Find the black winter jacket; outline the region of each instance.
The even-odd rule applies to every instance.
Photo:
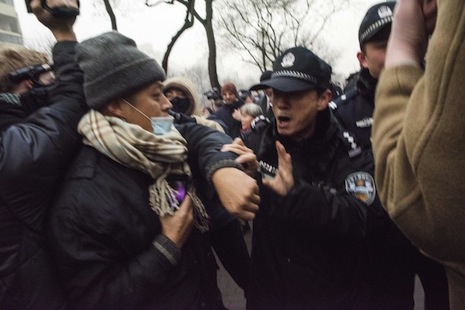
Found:
[[[147,173],[123,166],[91,147],[85,146],[81,150],[67,175],[52,210],[51,219],[50,243],[69,296],[70,305],[76,309],[222,309],[222,304],[216,280],[216,263],[206,236],[194,229],[180,254],[171,241],[161,235],[161,224],[158,217],[150,207],[148,188],[154,181]],[[179,130],[188,142],[189,158],[194,175],[204,180],[218,167],[234,165],[235,154],[219,151],[224,143],[230,143],[231,139],[224,134],[209,128],[191,123],[178,125]],[[202,195],[205,188],[199,188]]]
[[[51,105],[38,110],[20,123],[10,125],[1,131],[0,142],[0,309],[57,309],[63,307],[64,299],[61,285],[58,281],[51,264],[45,237],[45,219],[53,194],[61,179],[63,171],[72,159],[81,144],[81,139],[76,130],[77,124],[86,109],[82,87],[82,73],[74,59],[76,42],[63,42],[55,44],[53,55],[57,79],[56,86],[50,95]]]
[[[273,174],[279,165],[275,145],[276,140],[281,141],[292,159],[295,184],[286,197],[280,197],[267,187],[261,186],[260,193],[262,200],[259,211],[254,221],[253,230],[251,281],[247,304],[248,309],[360,309],[366,306],[368,296],[363,287],[363,264],[365,257],[364,240],[366,235],[382,221],[382,208],[373,202],[376,198],[372,174],[373,164],[371,153],[361,152],[350,135],[343,131],[328,109],[318,114],[316,131],[313,137],[299,144],[279,135],[275,129],[275,121],[266,128],[258,155],[263,174]]]
[[[232,115],[235,109],[240,109],[244,103],[240,98],[238,101],[233,104],[225,104],[221,106],[212,114],[208,116],[208,119],[218,122],[223,128],[226,134],[227,134],[233,139],[240,136],[241,126],[241,122],[234,119]]]

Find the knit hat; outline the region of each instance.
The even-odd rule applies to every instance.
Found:
[[[113,32],[108,32],[84,41],[76,47],[77,60],[84,73],[84,90],[89,108],[98,110],[106,105],[109,101],[120,98],[133,93],[145,86],[156,81],[163,81],[165,78],[165,72],[156,61],[138,49],[135,41],[115,31]]]
[[[164,83],[164,87],[163,92],[165,93],[171,89],[177,89],[182,91],[189,100],[190,105],[185,114],[190,115],[195,115],[199,114],[200,101],[200,97],[197,91],[195,86],[192,81],[186,78],[182,77],[173,77],[168,79]]]
[[[273,65],[273,71],[270,79],[264,81],[251,87],[251,90],[255,90],[267,88],[272,88],[284,92],[292,92],[308,90],[319,88],[326,89],[330,87],[331,74],[332,70],[330,66],[307,48],[301,47],[293,47],[283,52],[276,60]]]
[[[361,23],[359,30],[359,41],[360,47],[367,42],[372,38],[384,28],[391,25],[393,16],[393,11],[396,3],[394,0],[389,2],[384,2],[377,4],[373,6],[368,10]]]

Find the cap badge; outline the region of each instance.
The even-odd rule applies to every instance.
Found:
[[[380,18],[383,18],[388,17],[393,15],[393,13],[390,7],[386,6],[381,6],[378,10],[378,14]]]
[[[283,57],[281,62],[281,66],[285,68],[293,66],[295,61],[295,56],[290,52]]]

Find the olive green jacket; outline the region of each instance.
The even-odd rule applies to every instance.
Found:
[[[429,44],[425,71],[406,65],[387,69],[381,74],[376,95],[374,121],[372,135],[376,169],[375,177],[379,195],[384,206],[392,218],[409,239],[425,253],[446,265],[452,294],[457,300],[451,299],[451,307],[458,309],[465,309],[465,0],[438,0],[438,16],[436,28]]]

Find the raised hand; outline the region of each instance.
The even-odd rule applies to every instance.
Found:
[[[258,162],[256,156],[251,149],[245,146],[243,142],[240,138],[235,138],[232,144],[227,144],[222,147],[221,151],[225,152],[227,151],[232,152],[240,156],[234,161],[243,165],[247,174],[253,177],[257,171],[258,167]]]
[[[276,146],[278,157],[278,171],[275,177],[271,179],[263,178],[262,183],[270,188],[280,196],[286,196],[291,189],[294,185],[294,181],[292,169],[293,169],[291,157],[286,151],[283,145],[278,141],[276,141]]]
[[[33,0],[30,2],[32,11],[39,21],[50,30],[57,40],[58,41],[76,41],[76,37],[73,28],[74,22],[75,24],[76,17],[54,17],[48,10],[44,9],[41,5],[41,0]],[[69,7],[77,7],[77,0],[55,0],[51,1],[48,1],[48,5],[53,8],[58,6]]]

